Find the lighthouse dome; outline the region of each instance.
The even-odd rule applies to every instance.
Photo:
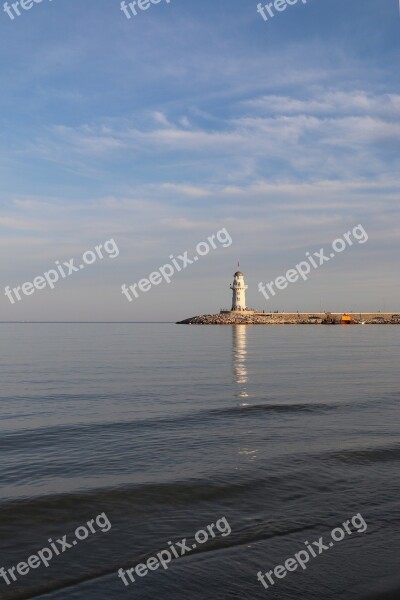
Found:
[[[242,272],[238,271],[236,273],[235,271],[234,277],[244,276]]]

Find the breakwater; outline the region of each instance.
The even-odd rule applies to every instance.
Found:
[[[331,325],[340,324],[344,315],[349,315],[354,324],[368,324],[375,325],[400,324],[400,313],[390,312],[346,313],[309,312],[281,313],[262,313],[254,311],[224,311],[217,314],[208,314],[195,316],[178,322],[176,324],[213,325],[225,325],[240,324],[259,325],[308,324],[320,324]]]

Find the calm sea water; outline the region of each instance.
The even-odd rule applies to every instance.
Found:
[[[99,532],[54,559],[48,568],[40,566],[8,587],[0,577],[0,599],[44,598],[58,600],[125,598],[175,600],[261,599],[344,600],[400,598],[398,554],[400,538],[399,426],[400,408],[400,328],[387,326],[344,327],[302,326],[178,326],[171,324],[2,324],[0,349],[1,393],[0,405],[1,437],[0,567],[14,566],[64,534],[72,535],[76,528],[104,511],[113,525],[108,533]],[[167,571],[155,570],[126,588],[115,572],[121,567],[130,568],[166,547],[169,540],[193,539],[195,532],[225,516],[233,533],[213,539],[172,563]],[[271,570],[304,547],[304,540],[314,541],[359,512],[368,524],[367,532],[352,534],[310,562],[306,571],[293,571],[266,591],[257,580],[257,572]]]

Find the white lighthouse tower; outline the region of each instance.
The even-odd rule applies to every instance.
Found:
[[[246,311],[246,305],[245,292],[248,287],[244,281],[244,276],[241,271],[237,271],[234,275],[234,279],[232,285],[230,285],[230,289],[233,290],[232,299],[232,311]]]

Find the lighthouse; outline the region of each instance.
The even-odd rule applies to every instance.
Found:
[[[234,275],[234,279],[232,284],[230,285],[230,289],[233,291],[232,296],[232,311],[246,311],[246,305],[245,292],[248,287],[244,281],[244,276],[241,271],[237,271]]]

